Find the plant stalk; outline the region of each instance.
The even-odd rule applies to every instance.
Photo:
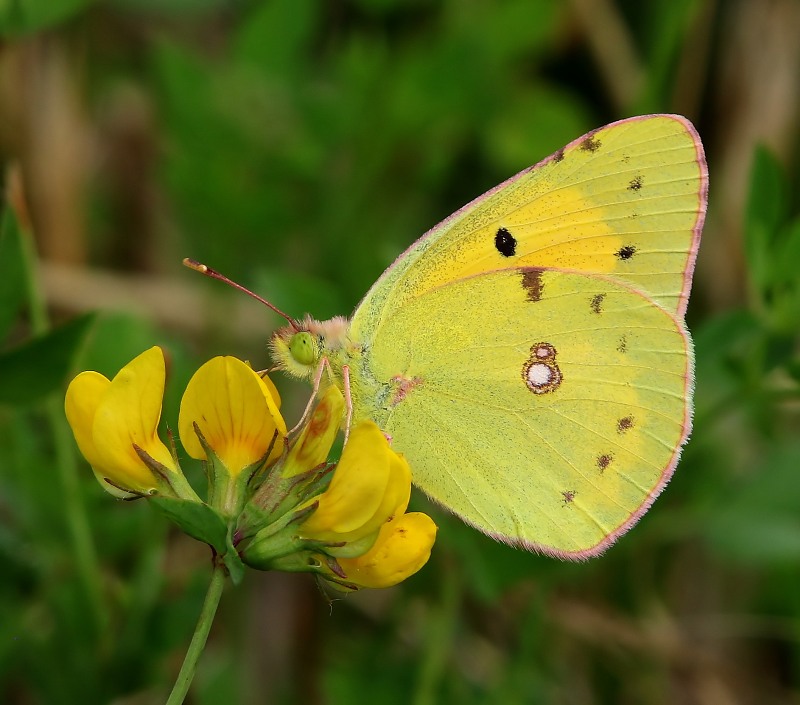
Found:
[[[195,630],[181,669],[168,699],[165,705],[182,705],[195,674],[198,661],[205,646],[224,587],[226,575],[224,567],[221,562],[216,561],[209,586]]]

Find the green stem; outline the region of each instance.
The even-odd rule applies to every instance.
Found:
[[[85,589],[91,615],[98,635],[103,636],[109,623],[109,617],[103,597],[101,574],[82,495],[74,445],[64,414],[62,398],[50,398],[45,405],[45,410],[53,438],[56,466],[62,490],[65,517],[80,577]],[[46,334],[51,328],[47,307],[38,275],[36,250],[31,233],[17,226],[25,270],[25,279],[32,331],[37,336]]]
[[[224,566],[216,561],[211,580],[199,618],[182,666],[166,705],[180,705],[184,700],[195,674],[198,660],[204,648],[223,590],[226,576]]]

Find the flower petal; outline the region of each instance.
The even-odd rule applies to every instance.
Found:
[[[325,462],[341,425],[344,408],[344,400],[341,392],[336,386],[330,386],[321,394],[318,402],[298,438],[294,441],[283,466],[282,473],[286,478],[311,470]]]
[[[92,467],[97,468],[101,463],[94,443],[92,431],[97,408],[112,382],[101,374],[93,371],[87,371],[76,376],[68,386],[65,399],[65,413],[80,451]]]
[[[384,588],[397,584],[414,574],[428,561],[438,528],[430,517],[423,513],[409,513],[383,525],[374,546],[363,555],[357,558],[339,558],[338,563],[344,571],[348,580],[361,587],[370,588]]]
[[[301,528],[301,536],[329,542],[352,541],[374,532],[396,513],[398,506],[405,506],[410,489],[410,474],[407,463],[391,450],[384,435],[372,421],[360,423],[352,432],[327,490],[317,498],[318,507]]]
[[[282,451],[281,439],[286,436],[286,425],[279,411],[272,390],[274,386],[269,385],[246,364],[237,358],[227,356],[214,358],[203,365],[190,380],[182,399],[179,417],[179,434],[187,453],[194,458],[205,459],[205,454],[193,427],[196,422],[207,442],[231,474],[235,476],[243,469],[260,459],[267,451],[277,429],[279,435],[269,459],[277,458]]]
[[[97,452],[98,470],[115,483],[134,490],[147,491],[155,487],[156,483],[151,470],[144,464],[134,448],[134,443],[167,469],[178,472],[168,448],[158,438],[157,429],[160,418],[165,380],[165,364],[162,350],[158,347],[152,347],[123,367],[110,383],[97,407],[92,430],[92,441]]]
[[[275,385],[267,374],[256,373],[266,387],[275,404],[276,408],[280,409],[282,401],[279,393]]]
[[[411,471],[408,463],[404,456],[392,451],[390,462],[390,480],[385,499],[385,505],[389,518],[402,515],[407,509],[411,493]]]

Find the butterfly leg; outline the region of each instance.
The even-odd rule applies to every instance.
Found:
[[[312,393],[300,419],[294,427],[288,431],[288,435],[295,433],[305,422],[309,415],[320,388],[323,371],[327,368],[332,375],[332,371],[327,357],[322,357],[314,375]]]
[[[344,443],[346,444],[348,439],[352,421],[353,409],[350,380],[350,369],[348,365],[343,365],[342,369],[343,381],[343,387],[347,413],[346,418]]]

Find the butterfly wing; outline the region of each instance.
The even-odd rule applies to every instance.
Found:
[[[355,417],[371,417],[394,438],[394,447],[408,457],[417,486],[475,526],[498,539],[561,557],[582,558],[597,554],[638,519],[669,479],[690,429],[692,382],[692,346],[680,319],[645,295],[609,277],[562,270],[522,268],[488,272],[449,283],[413,298],[384,321],[378,336],[365,341],[362,357],[353,361]]]
[[[707,170],[701,142],[693,126],[685,118],[673,115],[650,115],[622,120],[583,136],[557,153],[499,185],[440,223],[415,243],[374,284],[354,314],[353,329],[357,339],[364,329],[368,334],[410,300],[443,284],[482,272],[522,266],[567,268],[592,273],[605,273],[644,292],[664,308],[680,316],[684,315],[705,209],[707,194]]]
[[[690,122],[676,115],[654,115],[624,120],[594,131],[473,201],[418,240],[377,280],[355,312],[349,329],[354,351],[351,374],[355,419],[372,418],[394,437],[395,448],[408,455],[416,485],[480,529],[500,539],[559,556],[579,558],[597,554],[641,516],[670,477],[691,426],[692,346],[683,321],[707,199],[707,171],[701,142]]]

